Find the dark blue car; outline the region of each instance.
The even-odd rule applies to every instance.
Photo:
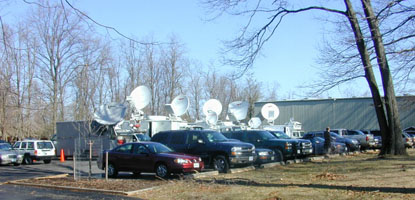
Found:
[[[307,139],[311,141],[313,147],[313,151],[315,155],[320,155],[325,154],[324,149],[324,144],[325,140],[324,139],[320,137],[306,138],[303,137],[303,139]],[[333,153],[343,153],[348,152],[348,147],[343,143],[336,142],[332,142],[331,145],[331,149]],[[334,138],[333,139],[334,141]]]
[[[360,146],[359,142],[355,139],[347,138],[345,138],[335,133],[331,132],[330,133],[331,137],[335,140],[332,140],[339,143],[344,143],[347,147],[349,151],[356,151],[360,150]],[[324,131],[317,131],[313,132],[309,132],[304,135],[303,138],[306,139],[317,137],[324,138]]]

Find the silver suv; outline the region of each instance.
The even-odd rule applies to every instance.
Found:
[[[41,160],[46,164],[48,164],[51,162],[52,158],[56,156],[55,149],[54,145],[53,145],[52,141],[48,140],[25,140],[21,141],[17,141],[13,146],[13,149],[17,150],[21,156],[22,154],[23,156],[23,164],[32,164],[34,161]]]

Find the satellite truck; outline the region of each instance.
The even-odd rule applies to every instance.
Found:
[[[151,102],[151,91],[145,86],[139,86],[133,90],[131,94],[126,99],[132,111],[131,119],[127,120],[125,118],[128,108],[126,104],[118,103],[112,103],[100,106],[98,110],[94,113],[94,120],[59,122],[56,123],[57,131],[55,135],[52,139],[57,149],[57,156],[60,156],[61,150],[64,150],[65,157],[77,155],[84,156],[88,156],[91,149],[93,157],[98,156],[102,150],[111,149],[123,143],[138,141],[137,134],[143,134],[150,137],[161,131],[168,130],[189,129],[188,122],[182,120],[180,116],[186,113],[189,106],[189,100],[185,95],[180,95],[173,99],[172,103],[165,106],[170,116],[146,116],[142,110]],[[92,148],[89,146],[92,141]]]

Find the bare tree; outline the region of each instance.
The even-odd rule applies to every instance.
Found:
[[[337,8],[326,7],[317,3],[304,3],[305,6],[296,7],[296,5],[290,5],[287,1],[281,0],[270,2],[256,1],[255,3],[236,0],[232,1],[214,0],[204,1],[213,8],[219,10],[221,13],[226,12],[238,15],[248,15],[249,19],[246,26],[243,27],[240,35],[234,40],[229,43],[228,48],[234,52],[237,58],[228,60],[229,64],[241,67],[243,72],[250,68],[262,48],[273,35],[285,16],[310,11],[321,11],[325,13],[330,13],[346,19],[354,36],[355,48],[358,50],[361,63],[368,84],[371,91],[380,127],[383,135],[384,145],[380,154],[388,154],[397,155],[406,154],[402,141],[398,110],[397,110],[392,78],[382,40],[385,35],[382,35],[378,24],[381,14],[390,11],[396,5],[405,5],[408,18],[404,18],[401,22],[404,24],[408,21],[412,21],[411,12],[409,12],[411,5],[399,0],[394,1],[384,2],[383,8],[379,9],[378,16],[373,11],[370,0],[361,0],[365,18],[370,31],[370,39],[374,45],[376,59],[381,72],[387,117],[385,116],[385,112],[376,81],[372,68],[369,48],[365,45],[368,43],[362,31],[360,23],[365,23],[358,20],[357,15],[350,0],[344,0],[345,11]],[[251,32],[252,21],[259,20],[255,17],[262,17],[265,16],[263,25]],[[335,85],[355,79],[357,76],[353,75],[344,79],[333,85]],[[353,71],[345,70],[342,76],[349,76]],[[412,37],[409,33],[408,37]]]

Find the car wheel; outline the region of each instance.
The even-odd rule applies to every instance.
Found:
[[[43,160],[44,163],[47,164],[51,163],[51,160]]]
[[[169,175],[167,166],[164,164],[159,164],[156,166],[156,170],[155,171],[157,176],[162,178],[166,178]]]
[[[283,157],[283,155],[281,151],[277,149],[275,151],[274,149],[275,161],[276,162],[280,162],[284,160]]]
[[[221,173],[227,173],[229,169],[229,165],[227,159],[223,156],[219,155],[214,158],[214,168],[220,172]]]
[[[108,176],[112,178],[113,178],[117,177],[118,173],[118,171],[115,166],[111,163],[109,163],[108,166]]]
[[[33,161],[29,155],[25,155],[23,161],[24,164],[33,164]]]

